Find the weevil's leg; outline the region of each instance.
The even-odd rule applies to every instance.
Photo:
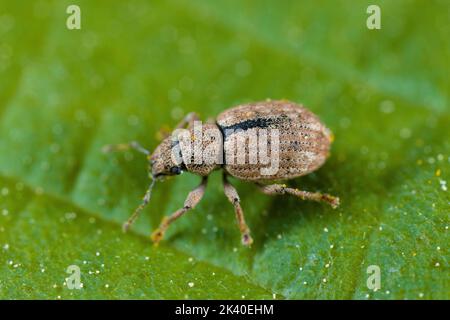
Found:
[[[149,203],[151,194],[154,184],[156,180],[153,179],[146,192],[144,196],[141,204],[137,207],[133,213],[129,218],[123,225],[122,228],[124,232],[127,232],[129,228],[134,222],[138,217],[143,209]]]
[[[242,236],[241,240],[243,245],[249,246],[254,242],[250,235],[250,230],[245,221],[243,211],[240,204],[240,199],[236,189],[228,182],[227,176],[224,172],[223,181],[224,191],[229,201],[233,204],[235,211],[236,217],[240,231]]]
[[[163,219],[158,229],[157,229],[152,233],[151,238],[156,246],[162,238],[163,238],[164,234],[170,225],[172,223],[188,211],[192,209],[199,203],[203,196],[206,188],[207,182],[207,177],[203,177],[201,184],[189,193],[184,203],[184,206],[171,215],[163,218]]]
[[[105,145],[102,149],[103,152],[106,153],[114,151],[125,151],[131,149],[133,149],[146,155],[150,155],[150,151],[149,151],[142,147],[139,143],[135,141],[131,141],[130,143],[125,143],[109,145]]]
[[[333,207],[333,208],[337,208],[339,205],[339,198],[326,194],[315,192],[316,193],[306,191],[302,191],[295,188],[290,188],[283,184],[270,184],[272,185],[257,184],[261,191],[266,194],[271,195],[277,195],[290,194],[298,197],[304,200],[311,200],[319,202],[323,202],[327,203]]]

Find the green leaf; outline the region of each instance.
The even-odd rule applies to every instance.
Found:
[[[450,48],[448,38],[448,4],[441,1],[381,1],[382,29],[369,31],[366,27],[368,1],[283,2],[261,1],[258,5],[234,1],[193,1],[175,0],[151,3],[143,1],[78,2],[82,13],[82,30],[68,30],[65,23],[69,1],[3,2],[0,27],[0,298],[160,298],[231,298],[342,299],[449,299],[449,215],[450,143],[447,135],[450,121],[448,76]],[[287,197],[269,197],[258,193],[253,185],[233,179],[255,242],[251,249],[241,247],[233,210],[223,194],[220,172],[212,174],[203,202],[173,225],[159,247],[153,247],[148,236],[164,216],[178,209],[199,178],[188,174],[156,185],[151,203],[128,235],[119,228],[140,201],[149,182],[146,159],[131,152],[104,155],[100,152],[102,145],[137,140],[150,149],[156,148],[158,129],[173,127],[186,112],[197,111],[205,120],[236,104],[266,99],[287,99],[305,104],[331,128],[336,137],[331,156],[323,168],[307,176],[288,182],[295,187],[338,195],[343,203],[338,209]],[[69,265],[80,266],[83,289],[71,290],[65,284]],[[381,290],[373,291],[367,287],[367,268],[373,264],[381,268]]]

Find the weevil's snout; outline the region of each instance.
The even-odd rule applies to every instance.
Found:
[[[182,173],[182,164],[176,163],[177,158],[174,154],[175,151],[173,147],[173,143],[170,137],[162,141],[160,145],[158,146],[150,157],[151,170],[153,178],[159,179],[165,176],[169,176],[178,175]]]

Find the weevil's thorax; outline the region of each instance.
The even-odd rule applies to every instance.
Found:
[[[182,162],[187,171],[202,176],[207,176],[213,171],[221,167],[223,160],[223,138],[221,132],[216,124],[196,122],[191,128],[178,130],[177,131],[174,144],[179,146],[179,152],[182,159]]]

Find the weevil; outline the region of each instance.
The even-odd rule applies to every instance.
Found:
[[[124,231],[128,230],[143,209],[149,202],[155,181],[162,180],[166,177],[179,175],[184,172],[189,172],[202,177],[201,183],[189,193],[182,208],[164,218],[159,226],[151,235],[153,242],[157,245],[171,224],[198,204],[205,192],[209,174],[216,170],[223,169],[223,186],[226,197],[233,205],[243,245],[250,246],[253,242],[248,225],[245,220],[238,192],[229,181],[229,176],[245,181],[254,183],[266,195],[279,195],[288,194],[303,199],[327,203],[335,209],[339,204],[339,198],[325,193],[304,191],[286,186],[282,182],[311,173],[323,165],[329,155],[330,146],[333,140],[332,132],[320,121],[318,117],[302,105],[285,100],[267,101],[238,105],[219,114],[216,119],[202,125],[196,113],[189,113],[176,127],[172,134],[166,135],[152,153],[136,142],[104,146],[104,152],[134,149],[146,155],[149,162],[149,175],[151,182],[140,204],[123,226]]]

